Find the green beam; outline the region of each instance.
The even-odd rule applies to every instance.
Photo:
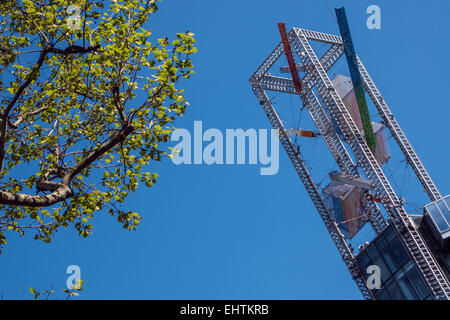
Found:
[[[367,143],[370,149],[374,150],[376,147],[376,140],[365,95],[365,92],[362,81],[357,62],[356,54],[354,48],[345,11],[344,7],[335,9],[340,31],[343,42],[345,55],[346,55],[348,65],[360,114],[364,132]]]

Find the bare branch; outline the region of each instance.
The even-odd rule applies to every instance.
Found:
[[[9,125],[14,128],[17,129],[20,124],[25,118],[25,117],[30,116],[36,115],[47,109],[47,106],[44,106],[40,108],[36,110],[35,110],[32,112],[23,114],[18,117],[16,121],[12,123],[10,121]]]
[[[106,141],[99,147],[93,151],[85,158],[80,162],[68,173],[64,176],[61,183],[57,183],[48,181],[37,181],[37,190],[53,191],[49,194],[43,196],[37,195],[18,194],[2,191],[0,189],[0,204],[3,204],[16,206],[39,207],[47,207],[69,198],[74,194],[70,187],[70,183],[73,178],[83,170],[104,154],[126,139],[134,130],[133,125],[128,125],[116,132]]]
[[[100,47],[100,45],[85,47],[74,45],[72,45],[63,50],[55,48],[52,48],[48,49],[48,52],[53,53],[66,55],[71,54],[83,54],[92,52],[96,52]]]
[[[30,195],[17,193],[12,193],[0,190],[0,204],[12,205],[14,206],[37,207],[47,207],[59,202],[72,196],[73,192],[68,185],[62,185],[61,187],[51,193],[47,195],[42,196],[38,195]]]
[[[67,174],[63,179],[63,184],[68,183],[79,173],[86,168],[97,159],[120,143],[124,141],[128,135],[129,135],[134,131],[134,127],[131,125],[127,125],[119,131],[114,134],[105,142],[97,149],[91,152],[90,154],[74,167],[74,169]]]
[[[5,149],[6,143],[6,136],[8,120],[9,114],[11,110],[22,95],[24,91],[37,76],[39,70],[44,62],[47,55],[47,49],[42,50],[38,60],[36,64],[28,75],[27,79],[19,88],[13,98],[2,113],[1,115],[0,134],[0,173],[3,167]]]

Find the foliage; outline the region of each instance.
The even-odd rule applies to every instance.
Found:
[[[55,291],[53,290],[53,286],[52,284],[52,288],[48,290],[44,290],[40,291],[35,289],[31,287],[29,289],[30,293],[34,296],[34,300],[44,299],[47,300],[49,299],[50,295],[55,294]],[[69,300],[71,297],[78,296],[82,290],[82,287],[85,281],[79,280],[76,285],[73,286],[69,289],[62,289],[62,290],[66,295],[67,293],[66,300]]]
[[[0,109],[0,246],[5,244],[8,230],[23,233],[28,229],[36,231],[35,238],[49,242],[57,230],[73,225],[81,236],[85,237],[92,233],[91,219],[98,210],[107,210],[126,229],[135,229],[142,218],[138,213],[121,208],[125,199],[141,185],[150,187],[156,182],[157,174],[148,171],[151,161],[160,161],[165,154],[160,145],[170,138],[173,122],[184,113],[187,106],[184,91],[176,86],[182,78],[189,78],[193,72],[190,56],[196,51],[192,32],[178,33],[171,42],[167,36],[154,40],[148,26],[158,9],[157,1],[115,0],[111,2],[99,1],[32,0],[10,1],[0,1]]]

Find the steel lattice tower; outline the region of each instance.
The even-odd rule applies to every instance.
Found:
[[[375,299],[373,292],[368,288],[361,268],[325,204],[317,185],[313,180],[300,154],[279,117],[266,91],[280,92],[299,96],[341,172],[354,178],[360,177],[370,181],[377,199],[382,199],[381,204],[388,215],[384,217],[370,192],[364,189],[362,204],[367,213],[370,224],[376,234],[380,234],[389,225],[393,226],[430,291],[439,299],[450,299],[450,283],[419,232],[417,227],[405,210],[402,202],[392,187],[382,168],[369,148],[366,141],[345,106],[328,75],[328,71],[344,54],[342,37],[298,28],[293,28],[286,34],[295,57],[304,67],[304,75],[301,79],[302,91],[299,92],[291,78],[270,75],[268,71],[285,52],[281,41],[250,78],[250,84],[273,128],[279,130],[280,140],[304,186],[360,291],[365,299]],[[437,201],[442,197],[373,81],[359,58],[356,58],[364,87],[382,119],[416,176],[431,201]],[[319,58],[312,46],[313,41],[329,46],[324,54]],[[336,124],[340,127],[341,135],[336,132]],[[323,101],[328,106],[329,111],[324,110]],[[356,164],[350,155],[354,156]]]

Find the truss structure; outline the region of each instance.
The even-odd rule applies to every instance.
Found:
[[[403,207],[401,202],[350,115],[329,78],[327,73],[331,68],[344,54],[344,50],[341,37],[328,34],[293,27],[287,35],[294,54],[304,67],[305,74],[301,80],[303,89],[299,94],[292,79],[270,75],[267,72],[284,53],[282,42],[277,46],[251,77],[249,81],[258,100],[274,129],[279,130],[280,140],[305,188],[323,221],[352,277],[365,299],[375,299],[365,282],[363,272],[359,266],[344,237],[326,206],[318,187],[312,178],[300,154],[288,135],[286,130],[266,92],[273,91],[298,95],[306,108],[340,170],[345,174],[356,178],[361,176],[360,171],[364,172],[365,178],[369,180],[378,199],[382,199],[381,203],[395,229],[402,239],[403,243],[435,297],[439,299],[450,299],[450,284]],[[393,115],[360,59],[358,57],[358,65],[365,89],[383,120],[431,201],[436,201],[442,197]],[[364,193],[363,205],[367,212],[369,221],[374,231],[378,234],[384,230],[388,223],[367,189]],[[319,59],[311,45],[312,41],[330,45],[327,50]],[[357,163],[355,164],[341,138],[336,132],[335,127],[337,123]],[[328,114],[319,101],[324,101],[330,110]]]

